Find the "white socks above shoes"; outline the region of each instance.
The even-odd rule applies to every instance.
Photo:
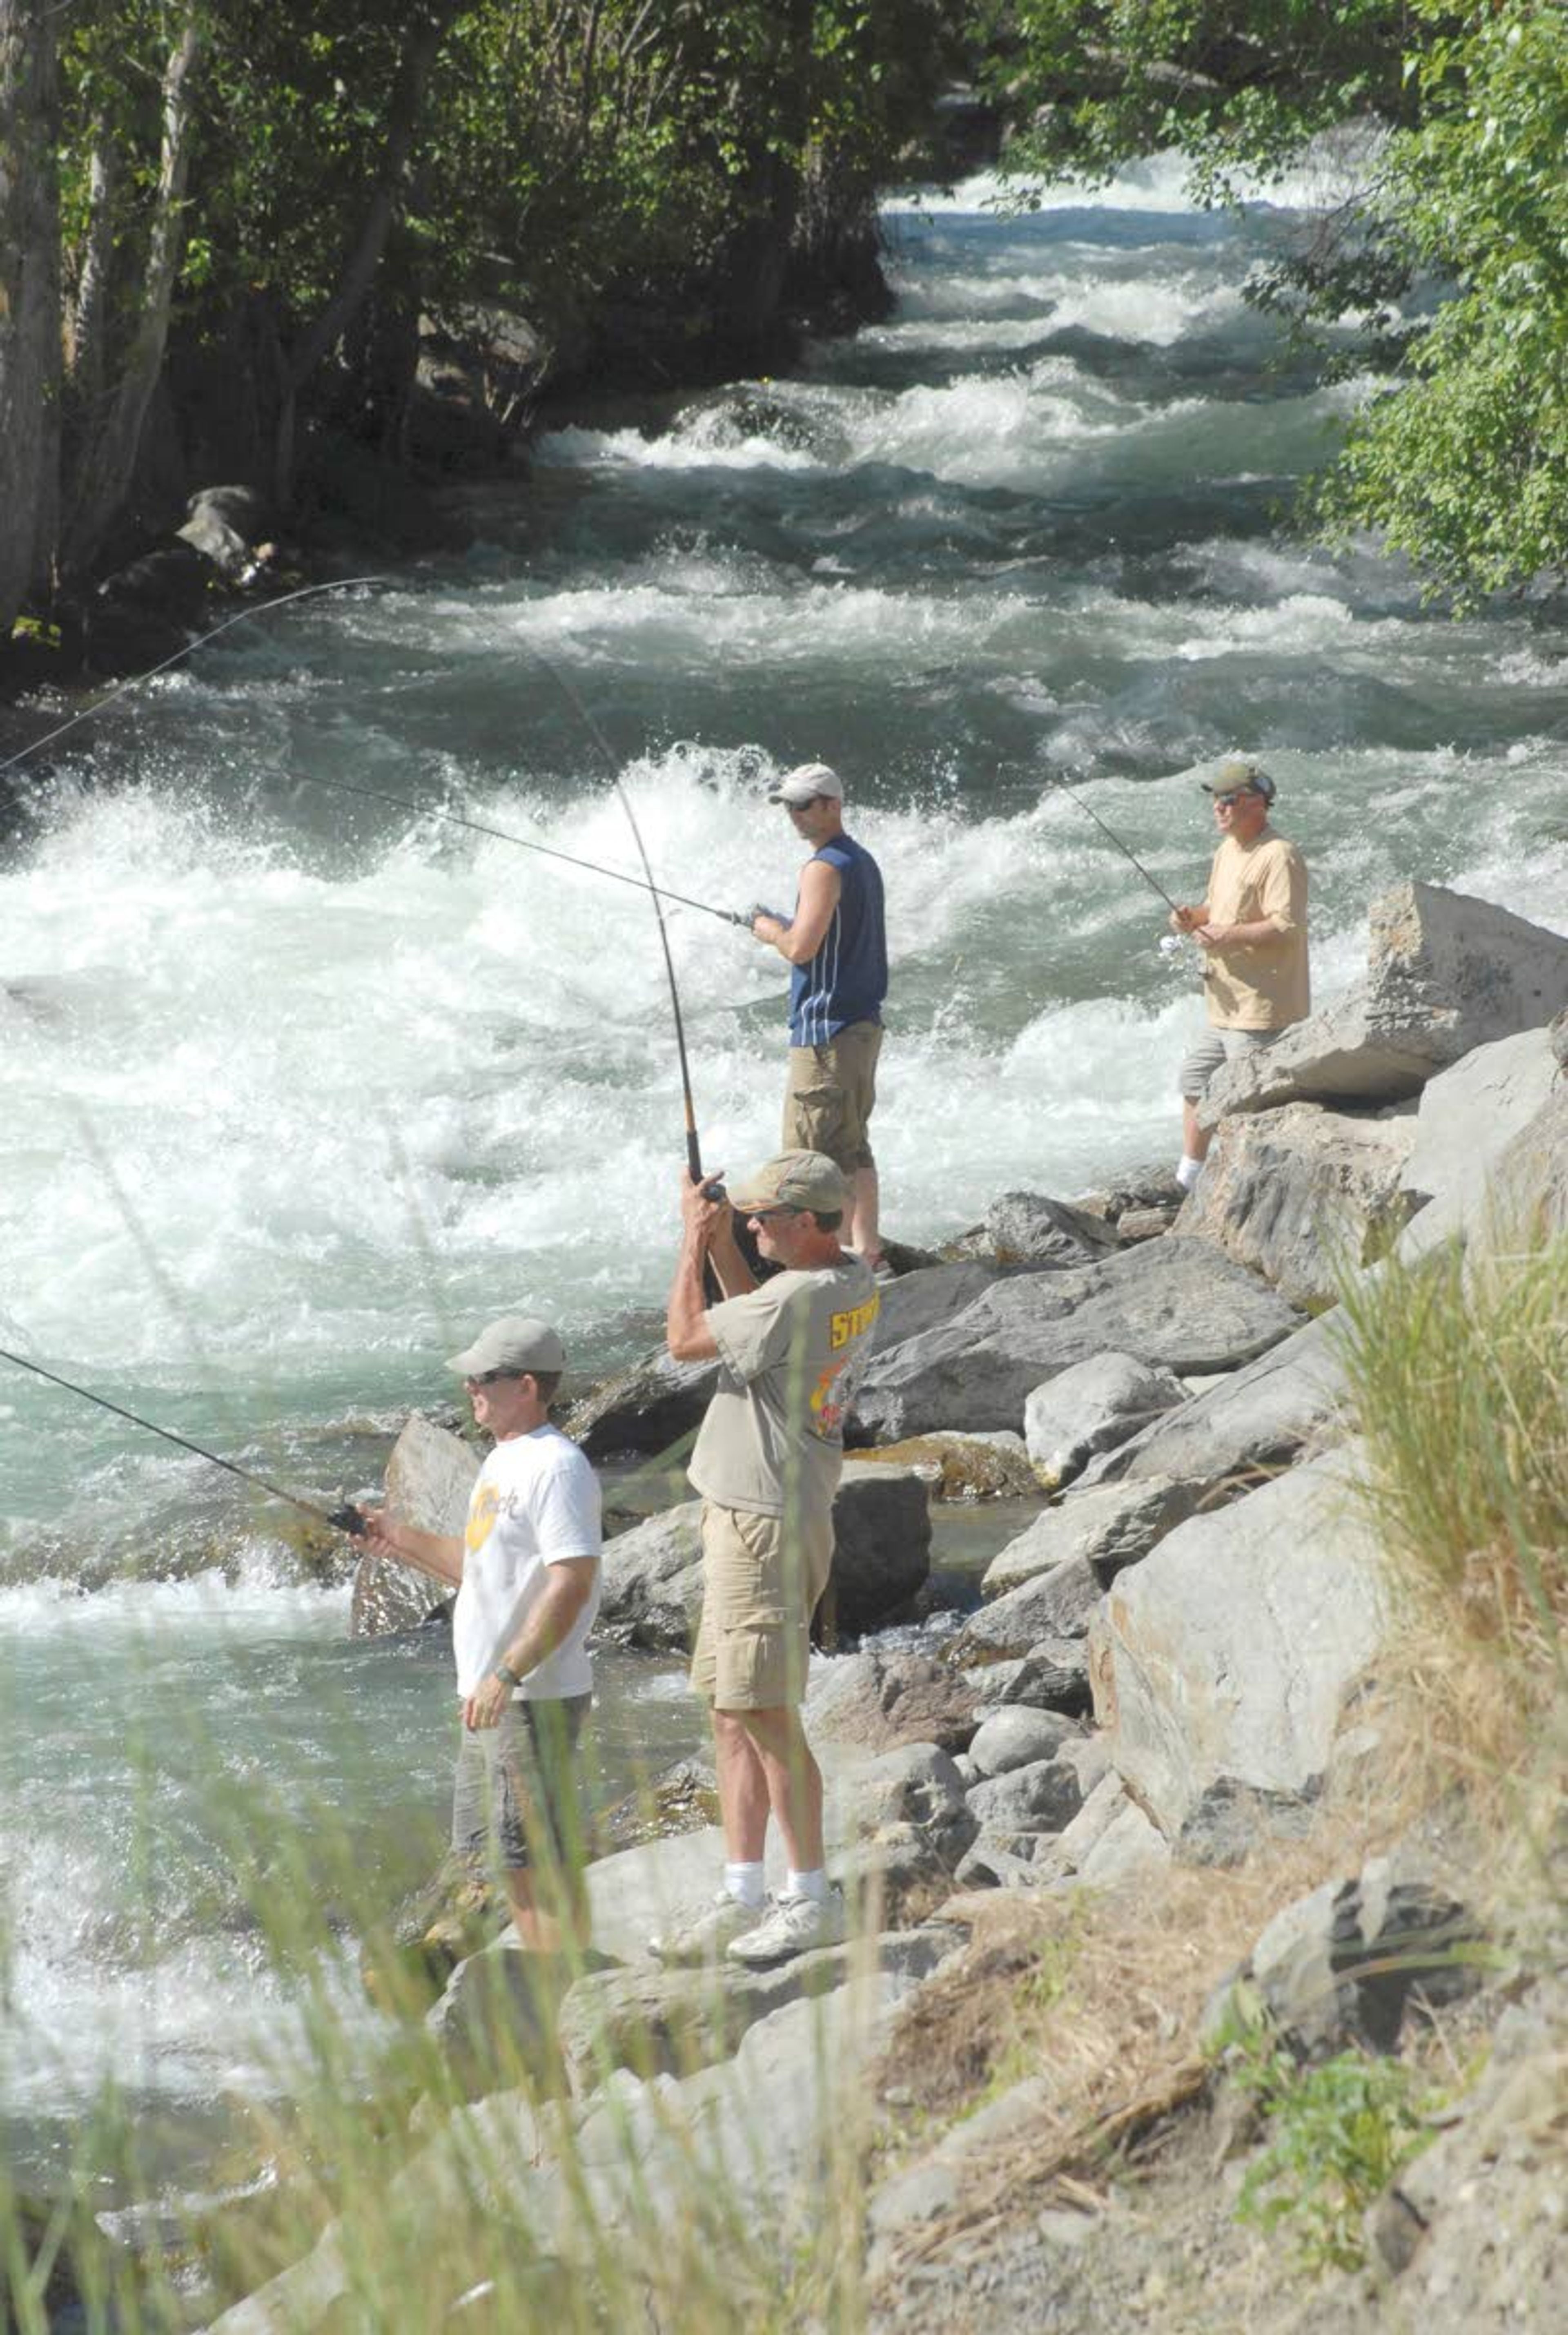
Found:
[[[1190,1192],[1197,1183],[1202,1171],[1203,1162],[1185,1154],[1180,1160],[1175,1171],[1175,1179],[1184,1192]]]
[[[761,1862],[726,1863],[724,1869],[724,1889],[739,1902],[751,1909],[760,1909],[765,1901],[764,1868]]]

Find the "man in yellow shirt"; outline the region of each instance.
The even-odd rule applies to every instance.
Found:
[[[1198,1125],[1197,1105],[1211,1079],[1224,1061],[1272,1043],[1282,1030],[1306,1018],[1310,1011],[1307,925],[1308,872],[1301,851],[1268,824],[1275,782],[1251,759],[1232,756],[1206,784],[1220,837],[1204,902],[1176,907],[1170,920],[1173,931],[1193,934],[1205,954],[1204,975],[1209,1030],[1189,1051],[1182,1065],[1180,1089],[1184,1100],[1184,1149],[1176,1177],[1186,1192],[1197,1183],[1211,1136]]]

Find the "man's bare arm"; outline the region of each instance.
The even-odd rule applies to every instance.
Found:
[[[370,1554],[411,1566],[450,1587],[461,1586],[465,1543],[460,1536],[445,1536],[426,1532],[392,1516],[387,1509],[363,1509],[365,1546]]]
[[[822,945],[841,896],[842,880],[838,870],[827,861],[812,858],[802,870],[795,915],[788,920],[760,912],[751,927],[756,937],[775,947],[782,957],[792,965],[808,963]]]

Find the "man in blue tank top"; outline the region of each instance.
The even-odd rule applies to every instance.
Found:
[[[845,1243],[875,1270],[881,1265],[878,1178],[868,1137],[887,977],[883,884],[877,863],[844,828],[842,780],[826,763],[811,762],[792,770],[772,786],[767,799],[785,805],[797,832],[813,853],[802,871],[794,914],[788,919],[759,908],[750,927],[758,939],[774,947],[791,967],[789,1021],[790,1057],[780,1148],[827,1154],[848,1179],[852,1197]]]

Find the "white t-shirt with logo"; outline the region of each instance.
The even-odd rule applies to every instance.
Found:
[[[493,1669],[546,1587],[548,1565],[602,1554],[600,1492],[594,1472],[582,1451],[556,1428],[547,1425],[498,1443],[485,1460],[472,1490],[466,1529],[463,1574],[453,1613],[453,1642],[460,1697],[474,1693]],[[596,1566],[591,1594],[570,1632],[555,1651],[526,1675],[518,1692],[524,1699],[552,1700],[590,1692],[593,1672],[586,1644],[600,1603],[602,1571]]]

